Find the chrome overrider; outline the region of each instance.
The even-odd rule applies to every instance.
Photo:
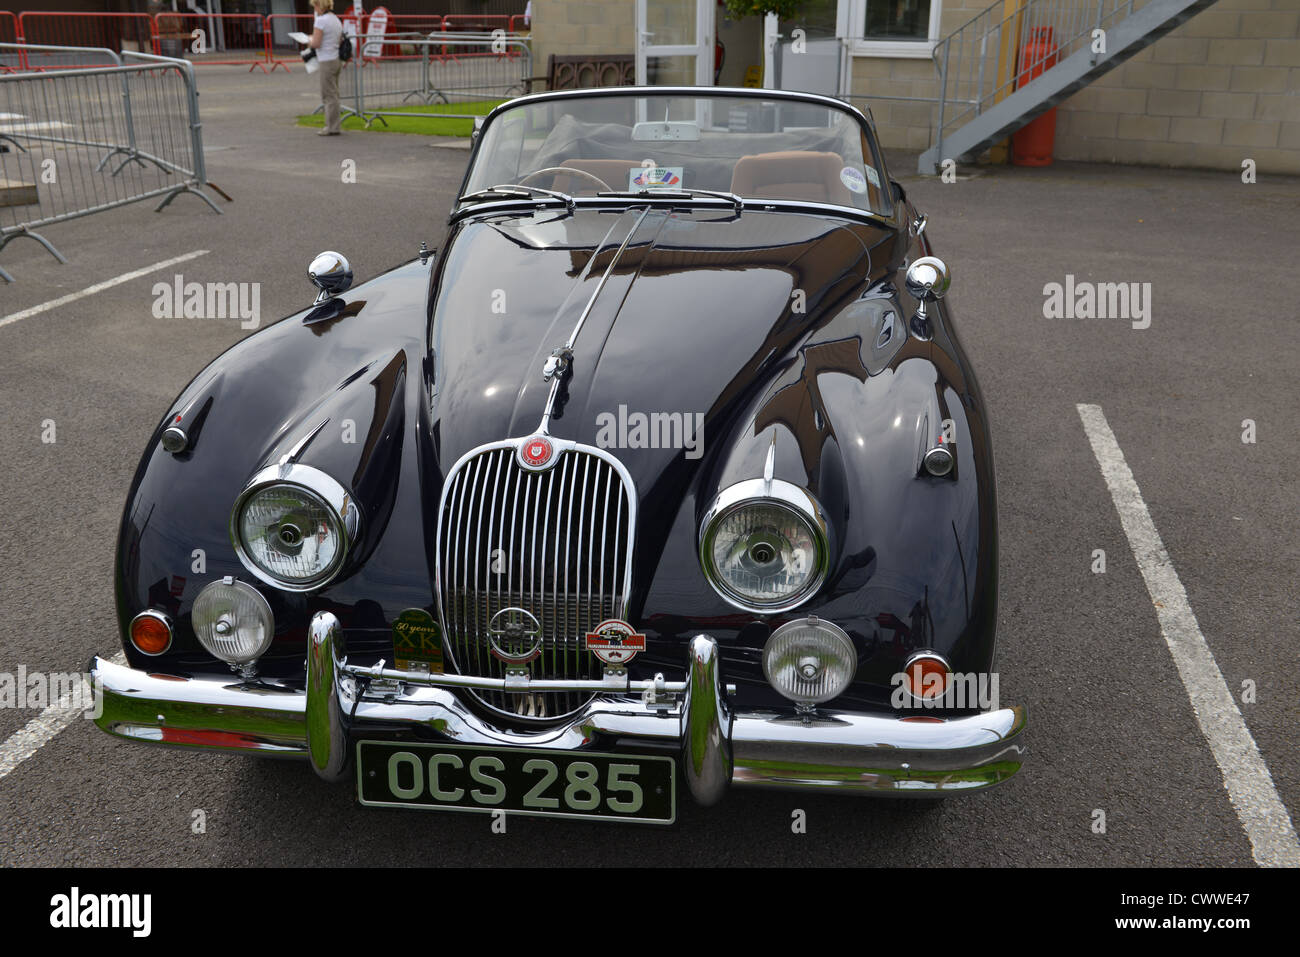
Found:
[[[102,689],[102,713],[95,723],[108,734],[136,741],[307,759],[322,778],[333,781],[348,775],[356,741],[375,735],[410,734],[424,740],[502,747],[663,752],[666,747],[680,750],[682,776],[697,804],[718,803],[730,785],[824,790],[903,797],[934,797],[984,788],[1004,782],[1019,770],[1025,757],[1023,708],[1008,708],[961,718],[909,720],[890,714],[843,713],[820,707],[811,715],[732,710],[727,701],[733,689],[723,683],[718,641],[701,633],[689,642],[686,681],[630,680],[625,673],[608,673],[603,679],[550,681],[425,674],[347,664],[339,621],[327,611],[314,616],[309,629],[306,690],[233,677],[188,678],[149,674],[94,657],[88,669]],[[465,706],[455,689],[474,687],[511,691],[594,690],[601,693],[559,727],[525,733],[493,725]]]

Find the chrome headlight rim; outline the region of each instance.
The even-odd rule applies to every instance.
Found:
[[[778,614],[794,610],[806,602],[820,589],[829,571],[829,527],[824,510],[816,499],[804,488],[782,480],[770,479],[751,479],[736,483],[720,491],[702,517],[698,538],[700,566],[706,579],[717,594],[734,607],[760,615]],[[737,510],[750,505],[768,505],[788,511],[808,526],[816,546],[815,568],[807,584],[797,594],[769,603],[759,602],[731,590],[715,568],[712,556],[713,540],[721,521]]]
[[[300,464],[269,466],[257,472],[237,498],[231,511],[229,522],[229,535],[237,555],[248,572],[260,581],[283,591],[298,593],[315,591],[333,582],[346,564],[348,556],[358,536],[361,522],[360,511],[351,493],[334,478],[320,469]],[[279,576],[261,567],[246,548],[239,530],[241,516],[245,505],[254,494],[275,486],[286,486],[306,494],[331,513],[339,532],[339,549],[333,560],[325,570],[309,579],[290,579]]]

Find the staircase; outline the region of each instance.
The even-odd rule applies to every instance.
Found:
[[[920,156],[918,171],[931,176],[945,159],[970,160],[1105,73],[1119,65],[1191,17],[1213,4],[1215,0],[1020,0],[1001,0],[940,41],[934,52],[940,87],[937,124],[931,147]],[[1054,52],[1040,43],[1029,62],[1021,62],[1022,51],[1049,29]],[[1094,51],[1096,30],[1104,31],[1104,51]]]

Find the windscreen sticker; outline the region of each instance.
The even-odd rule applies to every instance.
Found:
[[[851,167],[844,167],[840,173],[840,179],[844,186],[852,192],[856,194],[860,194],[866,192],[866,180],[861,171]]]
[[[637,167],[629,170],[629,190],[633,191],[645,189],[672,189],[681,187],[683,180],[683,167],[654,167]]]
[[[868,180],[874,187],[879,188],[880,186],[880,179],[876,170],[870,166],[864,168]]]

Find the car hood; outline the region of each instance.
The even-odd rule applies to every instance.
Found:
[[[431,346],[434,361],[433,408],[437,457],[445,469],[479,444],[537,433],[552,389],[542,372],[553,351],[573,341],[572,369],[552,411],[549,434],[609,449],[626,465],[646,506],[658,491],[674,509],[682,486],[711,453],[729,442],[751,400],[797,354],[798,346],[871,283],[890,277],[901,255],[893,229],[810,214],[723,210],[687,211],[642,207],[619,209],[544,210],[473,217],[451,231],[435,284]],[[658,447],[661,433],[672,436],[667,447]]]

